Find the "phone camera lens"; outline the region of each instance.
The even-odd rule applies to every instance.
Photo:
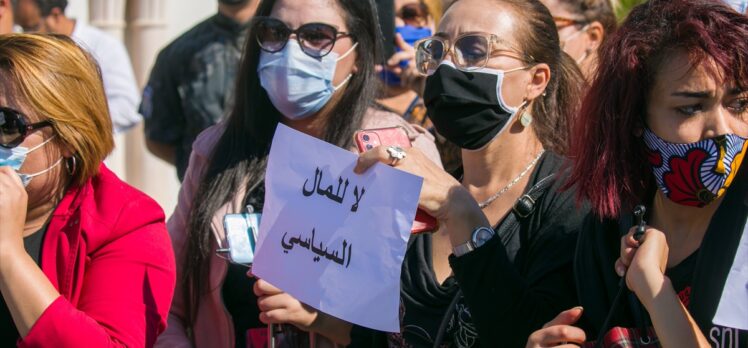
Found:
[[[371,145],[366,145],[366,149],[369,150],[373,149],[373,146]]]
[[[363,140],[368,142],[369,140],[370,142],[370,137],[367,135],[363,135]]]

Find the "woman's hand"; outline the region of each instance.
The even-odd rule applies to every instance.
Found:
[[[254,292],[258,299],[258,306],[261,312],[259,317],[260,321],[266,324],[291,324],[305,331],[313,331],[315,322],[319,313],[314,309],[302,303],[288,294],[275,287],[264,280],[258,279],[254,286]]]
[[[23,241],[23,234],[26,218],[27,202],[28,198],[27,193],[17,173],[11,167],[3,166],[0,169],[0,250],[4,252],[6,248],[19,248],[19,250],[24,250]]]
[[[535,332],[529,337],[526,348],[544,348],[548,347],[571,348],[575,348],[584,343],[586,339],[584,331],[571,325],[575,324],[581,317],[583,311],[581,307],[576,307],[569,310],[562,312],[555,318],[543,326],[543,328]]]
[[[632,290],[642,302],[646,306],[662,287],[665,280],[664,272],[667,266],[669,249],[664,233],[651,227],[647,228],[640,241],[634,239],[635,226],[621,240],[621,256],[616,262],[615,267],[617,274],[623,278],[625,274],[627,287]]]
[[[305,331],[318,333],[341,345],[348,345],[350,342],[350,334],[352,325],[344,321],[318,311],[302,303],[290,295],[284,292],[263,280],[258,279],[254,286],[254,292],[258,299],[258,304],[260,311],[260,321],[266,324],[291,324]]]
[[[406,155],[404,159],[396,161],[394,167],[420,177],[424,178],[419,200],[419,206],[431,215],[441,221],[446,221],[454,215],[456,209],[451,208],[469,205],[462,200],[473,200],[473,205],[478,206],[469,195],[457,194],[457,192],[466,191],[457,180],[440,168],[419,150],[415,148],[404,149]],[[360,155],[358,163],[354,171],[360,174],[379,162],[389,165],[393,165],[393,159],[387,151],[388,146],[379,146]]]

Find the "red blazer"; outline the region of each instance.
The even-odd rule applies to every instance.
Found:
[[[176,281],[174,254],[164,222],[165,216],[159,205],[149,197],[121,181],[102,164],[99,174],[80,187],[69,188],[51,217],[41,251],[41,269],[61,294],[46,310],[31,329],[27,336],[19,341],[19,347],[151,347],[160,333],[164,331]]]

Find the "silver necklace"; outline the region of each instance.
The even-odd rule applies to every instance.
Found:
[[[529,164],[521,173],[504,187],[486,200],[478,204],[482,210],[488,206],[510,189],[526,175],[530,170],[537,162],[544,153],[546,151],[542,150]]]

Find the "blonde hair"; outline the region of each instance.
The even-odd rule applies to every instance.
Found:
[[[18,97],[20,104],[32,110],[39,116],[51,122],[56,133],[61,140],[76,157],[76,166],[72,181],[73,185],[81,185],[98,173],[100,164],[113,149],[114,145],[112,130],[112,126],[100,71],[94,59],[68,37],[57,35],[27,34],[0,35],[0,79],[4,94]]]

